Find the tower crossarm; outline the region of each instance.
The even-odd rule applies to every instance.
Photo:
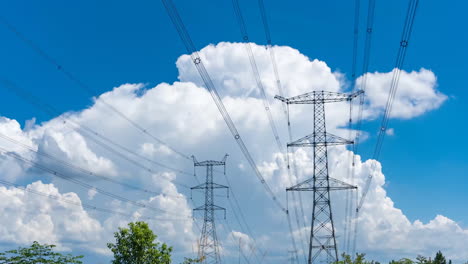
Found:
[[[211,189],[209,190],[216,189],[226,189],[226,195],[228,199],[229,197],[229,193],[228,189],[229,187],[227,186],[215,183],[202,183],[198,185],[190,188],[192,190],[206,190]],[[191,195],[192,197],[192,193],[191,191]]]
[[[332,134],[327,132],[321,132],[317,133],[313,133],[297,140],[287,144],[288,147],[306,147],[321,146],[344,145],[349,144],[353,144],[353,140],[348,140]]]
[[[192,158],[194,162],[194,166],[225,166],[227,157],[228,157],[228,154],[225,154],[225,155],[221,161],[209,160],[199,162],[195,157],[195,156],[192,155]]]
[[[190,188],[192,189],[190,190],[201,189],[205,189],[209,188],[218,189],[228,188],[228,186],[223,185],[215,183],[207,184],[208,183],[203,183],[198,185]]]
[[[362,90],[350,94],[334,92],[322,91],[314,91],[300,95],[288,98],[281,96],[276,95],[274,98],[279,100],[287,104],[306,104],[327,103],[349,101],[358,96],[364,93]],[[320,97],[315,95],[320,94]]]
[[[339,180],[331,177],[328,178],[329,184],[330,185],[318,186],[314,186],[313,182],[315,178],[311,178],[304,181],[286,189],[286,191],[333,191],[340,190],[357,189],[358,187]]]
[[[194,166],[224,166],[225,164],[225,162],[221,161],[208,160],[206,161],[198,162],[194,163]]]
[[[226,219],[226,209],[222,207],[215,205],[205,205],[207,204],[203,205],[193,209],[193,211],[224,211],[224,219]]]
[[[195,211],[203,211],[208,209],[213,210],[221,210],[225,211],[226,209],[222,207],[215,205],[213,205],[209,206],[211,208],[207,208],[208,206],[206,205],[202,205],[198,207],[193,209]]]

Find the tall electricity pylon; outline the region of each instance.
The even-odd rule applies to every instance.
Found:
[[[223,210],[226,216],[226,209],[214,204],[214,189],[218,189],[229,188],[226,186],[217,184],[213,182],[213,166],[224,166],[224,173],[226,172],[225,163],[228,155],[226,154],[222,160],[223,161],[216,161],[210,160],[198,162],[194,156],[192,156],[195,168],[201,166],[206,167],[206,182],[191,188],[191,190],[204,190],[205,194],[205,204],[194,209],[194,211],[204,211],[204,222],[200,239],[198,252],[198,256],[204,264],[217,264],[221,263],[219,252],[218,242],[216,233],[215,220],[214,215],[216,210]]]
[[[326,126],[325,103],[330,103],[346,101],[350,101],[363,92],[358,92],[351,94],[347,94],[322,91],[316,91],[289,98],[277,96],[275,98],[287,104],[288,110],[290,104],[312,104],[314,112],[313,119],[313,133],[297,140],[287,144],[287,147],[313,147],[313,177],[299,183],[291,187],[286,189],[286,191],[313,191],[313,205],[308,256],[308,264],[319,262],[323,262],[330,263],[338,260],[338,256],[334,224],[332,214],[330,195],[330,191],[336,190],[357,189],[357,187],[330,177],[328,170],[328,146],[347,144],[352,144],[354,141],[347,140],[327,132]],[[290,124],[288,112],[288,125]]]

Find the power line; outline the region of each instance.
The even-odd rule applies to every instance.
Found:
[[[246,25],[242,14],[238,0],[232,0],[232,2],[237,20],[239,25],[242,37],[246,51],[248,55],[251,68],[258,90],[259,90],[263,100],[262,100],[266,114],[267,114],[270,126],[275,139],[275,141],[280,152],[284,154],[285,153],[278,133],[277,128],[271,113],[270,107],[263,83],[261,79],[260,75],[255,58],[253,52],[251,43],[249,42],[249,38]]]
[[[70,119],[65,118],[60,112],[50,105],[42,102],[36,97],[30,93],[11,82],[11,81],[0,79],[0,84],[6,89],[14,93],[19,97],[52,117],[56,115],[62,120],[64,124],[68,125],[72,130],[77,131],[80,135],[84,136],[106,150],[147,171],[154,174],[154,171],[146,166],[137,161],[132,159],[116,150],[103,142],[104,141],[139,158],[140,158],[159,166],[179,173],[191,176],[191,173],[185,172],[148,158],[110,139],[103,136],[86,125],[78,124]],[[157,175],[167,179],[174,183],[189,189],[189,186],[175,181],[168,177],[163,175]]]
[[[238,243],[237,242],[232,235],[230,236],[229,236],[230,232],[228,230],[234,231],[234,229],[232,229],[230,224],[229,223],[227,219],[225,219],[225,223],[226,223],[228,229],[223,225],[221,225],[223,229],[224,229],[228,237],[229,237],[230,237],[234,244]],[[247,264],[250,264],[250,260],[249,259],[242,250],[240,252]]]
[[[286,213],[288,225],[290,237],[291,237],[291,240],[293,247],[295,253],[294,254],[296,259],[296,263],[299,264],[299,258],[297,252],[297,248],[296,241],[294,237],[293,228],[292,226],[290,214],[288,213],[287,215]],[[286,204],[288,207],[288,195],[286,191]],[[307,263],[306,261],[305,263]],[[289,211],[289,208],[288,209]]]
[[[266,13],[265,5],[263,0],[258,0],[258,2],[262,19],[262,22],[264,26],[264,30],[267,43],[267,46],[266,46],[269,51],[270,59],[272,64],[277,87],[279,94],[279,95],[284,97],[284,94],[282,84],[279,76],[279,72],[276,59],[275,51],[272,47],[272,42],[270,30]],[[286,117],[287,114],[286,111],[286,107],[283,103],[283,111]]]
[[[351,76],[353,81],[355,80],[356,76],[357,54],[358,56],[358,43],[359,29],[360,9],[360,0],[355,0],[354,26],[353,35],[353,46],[352,61]]]
[[[373,28],[375,12],[375,0],[369,0],[368,7],[367,19],[366,32],[365,42],[363,55],[362,76],[360,80],[360,90],[364,92],[359,98],[358,113],[357,121],[355,131],[356,129],[355,143],[353,146],[353,152],[356,153],[358,152],[359,142],[359,132],[361,128],[362,123],[363,107],[365,98],[364,94],[367,88],[367,81],[370,57],[371,53],[371,49]],[[354,78],[354,84],[356,88],[356,78]],[[353,158],[353,167],[355,162]]]
[[[355,86],[356,83],[356,74],[358,51],[359,33],[360,11],[360,0],[355,0],[354,18],[353,41],[352,60],[351,75],[352,81]],[[352,212],[350,211],[351,203],[351,191],[347,189],[346,194],[345,205],[344,238],[344,248],[346,248],[346,251],[349,255],[349,227],[350,223],[349,223]],[[350,107],[349,122],[349,137],[347,138],[352,138],[353,131],[352,128],[352,114],[353,116],[352,107],[352,101],[349,102]],[[354,157],[355,153],[354,152],[349,155],[352,164],[354,164]],[[348,166],[348,177],[354,172],[352,168]],[[350,184],[354,185],[354,176],[351,176],[351,180]],[[360,98],[365,97],[362,94]],[[352,145],[356,144],[354,141]],[[352,148],[354,149],[354,145]]]
[[[28,46],[41,57],[46,61],[51,64],[59,71],[63,73],[68,79],[74,83],[80,88],[93,97],[97,92],[65,68],[54,58],[46,52],[30,39],[28,38],[15,27],[4,18],[0,16],[0,23],[2,24],[17,36],[22,42]],[[151,133],[145,128],[140,125],[101,97],[100,100],[103,104],[142,133],[154,140],[160,144],[166,147],[174,153],[186,159],[190,160],[190,157],[179,151],[174,148],[167,143],[155,136]]]
[[[292,192],[293,202],[292,206],[294,210],[294,212],[296,219],[296,224],[298,229],[297,229],[302,250],[303,254],[302,254],[304,259],[304,263],[307,263],[307,259],[305,254],[306,252],[305,246],[308,245],[307,240],[308,239],[303,237],[303,236],[307,231],[304,225],[302,228],[299,222],[299,215],[296,207],[295,200],[294,192]],[[289,209],[289,199],[287,199],[287,205]],[[286,192],[286,196],[288,197],[288,192]],[[305,232],[301,232],[301,229],[305,230],[303,231]],[[293,234],[293,232],[291,229],[291,234]],[[295,248],[294,244],[296,243],[292,243]],[[296,249],[296,253],[297,255],[297,251]]]
[[[202,79],[210,93],[216,105],[227,125],[236,142],[253,170],[254,170],[255,174],[262,184],[264,188],[277,207],[279,207],[284,213],[288,213],[286,209],[276,196],[268,184],[259,170],[256,164],[230,116],[226,109],[218,92],[212,81],[212,80],[205,67],[193,42],[176,8],[171,0],[162,0],[163,4],[181,39],[191,57],[194,64]]]
[[[411,0],[409,2],[400,44],[393,73],[388,97],[381,123],[377,140],[373,155],[373,159],[378,160],[387,129],[391,111],[396,92],[398,88],[401,71],[405,58],[407,49],[413,28],[415,17],[419,2],[419,0]],[[369,190],[373,176],[371,173],[367,179],[361,198],[356,208],[356,223],[354,239],[356,240],[357,232],[357,220],[359,212],[362,207]],[[373,163],[372,170],[375,170],[375,163]],[[356,248],[356,242],[355,240],[353,247]]]
[[[344,240],[343,238],[344,243],[343,250],[345,250],[345,252],[349,254],[349,238],[350,230],[349,232],[350,226],[350,219],[352,214],[351,209],[352,198],[351,195],[351,190],[346,190],[345,207],[345,216],[343,234],[344,232]],[[351,137],[352,133],[352,102],[349,102],[350,107],[349,126],[349,137],[347,138],[353,138]],[[348,162],[351,161],[351,165],[354,158],[355,154],[350,151],[348,157]],[[351,166],[348,165],[347,172],[347,178],[354,172]],[[350,185],[354,185],[354,177],[351,177]]]
[[[299,183],[299,177],[295,155],[295,151],[291,152],[287,146],[287,157],[288,161],[287,168],[289,177],[292,185]],[[299,192],[297,193],[298,197],[300,210],[302,217],[302,227],[304,231],[305,241],[307,241],[307,231],[306,229],[304,209],[302,199],[302,194]],[[289,109],[289,104],[282,104],[286,106],[287,122],[289,139],[290,142],[293,142],[293,139],[291,123]],[[293,207],[295,212],[296,218],[296,222],[300,232],[301,227],[299,223],[298,214],[297,209],[295,205],[296,201],[295,196],[295,192],[291,193],[293,200]],[[290,156],[292,160],[293,174],[295,179],[291,176],[291,172],[289,158]],[[308,244],[303,242],[303,247]],[[305,248],[303,248],[303,252],[306,253]],[[304,254],[304,261],[307,262]],[[302,234],[300,238],[302,242]]]
[[[261,250],[258,247],[256,240],[253,235],[252,235],[249,227],[247,225],[247,229],[244,229],[244,228],[241,223],[237,214],[234,209],[234,206],[231,200],[229,198],[228,200],[230,205],[233,210],[234,215],[237,222],[241,231],[244,233],[248,234],[250,238],[252,238],[253,243],[254,241],[255,246],[260,252],[261,254]],[[259,260],[258,256],[256,252],[254,252],[255,258],[256,258],[258,262]]]
[[[101,143],[97,143],[96,139],[89,137],[88,138],[92,140],[96,143],[102,146],[104,145],[109,146],[103,143],[102,142],[103,141],[104,141],[112,145],[139,158],[149,162],[158,166],[178,173],[183,174],[190,176],[192,176],[192,174],[188,172],[180,170],[176,168],[171,167],[165,164],[146,157],[112,140],[100,134],[93,130],[89,127],[82,124],[78,125],[83,128],[78,128],[79,131],[87,133],[88,135],[95,136],[102,140],[101,142],[100,140]],[[69,119],[68,122],[70,122]]]
[[[53,195],[32,189],[23,187],[17,184],[6,181],[0,179],[0,184],[5,186],[9,186],[20,190],[51,199],[64,202],[75,206],[106,213],[116,215],[127,217],[131,218],[136,216],[113,210],[105,208],[101,208],[96,206],[90,205],[81,201],[79,202],[74,201],[60,197],[56,195]],[[170,222],[175,221],[189,221],[189,219],[179,218],[181,219],[176,219],[158,218],[143,216],[138,216],[139,219],[153,220],[162,221],[166,221]]]
[[[256,240],[250,227],[247,222],[234,191],[231,184],[229,179],[226,174],[223,174],[225,178],[230,191],[231,195],[233,198],[241,219],[245,226],[246,233],[251,237],[259,251],[261,252]],[[232,199],[228,199],[228,201],[231,207],[235,217],[241,229],[244,229],[238,216],[234,205],[231,200]],[[257,255],[256,256],[258,259]]]
[[[407,48],[412,31],[419,0],[411,0],[409,3],[402,36],[392,77],[389,93],[386,104],[384,114],[382,118],[381,125],[379,131],[377,142],[375,147],[373,155],[373,159],[378,160],[387,129],[391,111],[396,92],[398,88],[399,80],[402,68],[406,54]],[[369,175],[368,179],[365,186],[364,191],[357,209],[359,210],[361,208],[365,198],[369,189],[370,183],[372,179],[372,175]]]
[[[368,0],[366,30],[363,54],[362,71],[362,76],[360,79],[360,90],[362,93],[359,99],[357,120],[355,128],[356,133],[354,137],[354,142],[352,145],[352,165],[350,170],[347,171],[351,174],[351,184],[354,185],[355,179],[355,166],[356,156],[358,152],[363,112],[363,107],[365,99],[365,92],[367,88],[367,81],[369,64],[370,60],[372,39],[373,28],[375,12],[375,0]],[[360,3],[356,0],[355,13],[353,57],[352,78],[355,89],[357,85],[356,64],[356,59],[358,50],[356,38],[357,40],[359,29],[358,25],[360,20],[358,20]],[[346,251],[349,252],[350,248],[351,227],[350,224],[352,212],[351,210],[352,198],[351,194],[347,195],[346,205],[347,213],[345,217],[346,218],[345,225],[345,237]],[[352,124],[352,102],[350,102],[350,118],[349,123]],[[355,220],[355,226],[357,223]]]
[[[96,191],[96,192],[114,199],[123,202],[139,207],[151,210],[156,212],[160,212],[180,216],[179,214],[175,214],[171,212],[159,208],[155,208],[136,201],[131,200],[96,187],[87,183],[78,180],[65,174],[49,168],[31,160],[23,157],[15,153],[7,151],[6,149],[0,147],[0,151],[2,151],[4,155],[6,155],[18,160],[26,164],[30,164],[32,166],[61,179],[72,182],[86,189]]]
[[[62,159],[56,157],[44,151],[36,150],[32,147],[18,141],[1,133],[0,132],[0,137],[27,150],[31,152],[48,158],[55,161],[62,166],[65,166],[81,172],[81,173],[106,181],[131,189],[139,191],[143,193],[147,193],[155,195],[164,195],[169,197],[181,199],[185,199],[186,197],[167,194],[166,193],[156,192],[133,185],[117,180],[107,176],[101,175],[91,171],[79,166],[73,164]]]
[[[191,56],[193,62],[212,97],[233,136],[247,160],[267,192],[278,207],[288,215],[288,220],[290,220],[288,212],[278,200],[276,196],[268,185],[258,169],[254,161],[239,134],[222,101],[208,73],[205,68],[196,48],[185,26],[180,17],[176,8],[171,0],[162,0],[167,12],[188,52]],[[294,239],[292,234],[291,233],[292,239]]]
[[[270,29],[267,17],[265,5],[263,0],[258,0],[258,3],[264,28],[265,37],[266,37],[267,46],[266,46],[269,51],[270,59],[272,66],[279,95],[284,97],[284,93],[282,85],[279,74],[276,58],[275,51],[272,47],[272,41]],[[291,156],[295,180],[295,183],[293,180],[290,169],[289,157],[290,157],[289,149],[287,147],[287,166],[288,174],[290,181],[294,184],[298,182],[298,172],[295,157],[294,151]],[[289,142],[292,142],[293,140],[289,117],[289,108],[287,104],[282,104],[284,114],[287,121],[288,127]],[[302,198],[302,194],[298,193],[299,202],[300,210],[302,217],[302,226],[306,231],[305,216],[303,206]],[[294,212],[296,216],[296,223],[299,230],[301,229],[296,205],[296,199],[294,191],[292,194]],[[301,241],[303,236],[300,236]],[[297,256],[297,249],[295,253]]]

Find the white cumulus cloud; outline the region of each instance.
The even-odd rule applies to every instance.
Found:
[[[92,217],[82,208],[73,208],[58,202],[33,199],[18,190],[0,187],[0,194],[14,206],[0,208],[11,216],[0,215],[0,230],[0,242],[22,244],[37,240],[73,247],[68,241],[87,241],[90,250],[106,254],[105,243],[112,240],[112,234],[118,227],[146,216],[153,216],[162,220],[151,220],[150,224],[161,240],[175,246],[175,251],[188,255],[196,242],[199,232],[192,219],[173,219],[189,215],[193,207],[204,202],[197,194],[191,202],[188,198],[190,192],[189,187],[196,185],[191,161],[177,155],[166,146],[159,144],[133,127],[106,107],[106,103],[112,105],[146,130],[186,155],[195,154],[199,160],[215,159],[229,152],[228,174],[238,195],[240,204],[248,210],[247,220],[255,229],[255,234],[262,237],[262,247],[278,248],[277,242],[286,243],[288,235],[284,217],[280,217],[242,156],[188,55],[182,55],[177,61],[179,80],[171,84],[163,83],[150,87],[140,84],[124,84],[95,98],[95,104],[79,112],[65,113],[65,118],[83,126],[90,127],[108,139],[150,159],[145,160],[119,149],[128,159],[109,151],[58,118],[40,124],[28,125],[24,131],[16,121],[3,117],[0,121],[0,133],[94,172],[147,189],[165,193],[160,195],[143,194],[84,175],[38,156],[10,142],[0,139],[0,147],[57,168],[77,178],[110,191],[172,213],[155,213],[146,208],[139,208],[110,200],[89,190],[84,191],[72,184],[56,180],[2,154],[0,161],[2,178],[14,181],[25,175],[51,181],[49,185],[35,182],[32,187],[80,201],[89,195],[93,203],[131,214],[131,219],[116,215],[106,216],[100,214]],[[253,78],[243,44],[225,42],[203,48],[200,54],[221,95],[227,109],[265,177],[278,197],[284,197],[284,189],[293,182],[285,169],[284,153],[279,153],[274,142],[258,89]],[[404,245],[422,254],[428,254],[441,247],[450,247],[446,252],[454,259],[468,258],[465,251],[458,245],[466,245],[468,233],[454,221],[443,216],[437,216],[428,223],[409,221],[402,211],[396,208],[384,189],[385,181],[379,161],[369,160],[362,161],[357,157],[355,183],[362,189],[368,176],[374,176],[367,200],[359,218],[361,228],[359,234],[360,248],[380,256],[389,253],[409,253]],[[312,60],[291,47],[275,46],[279,71],[286,97],[317,90],[343,92],[346,87],[342,74],[333,72],[324,61]],[[413,118],[440,107],[447,97],[437,89],[437,78],[431,70],[422,69],[414,72],[403,72],[391,117],[406,119]],[[285,120],[280,103],[272,98],[278,93],[268,51],[264,46],[253,45],[253,50],[275,121],[284,144],[288,139]],[[365,118],[372,121],[382,113],[392,73],[368,73]],[[346,137],[349,105],[342,103],[327,108],[328,131]],[[343,147],[330,149],[330,171],[333,177],[350,182],[348,175],[350,153]],[[294,138],[311,133],[311,107],[291,107]],[[313,169],[310,149],[296,149],[294,156],[297,164],[299,180],[311,177]],[[338,233],[342,232],[344,197],[334,194]],[[245,247],[253,248],[253,240],[242,230],[224,234],[225,238],[231,236],[245,241]],[[415,242],[414,237],[431,237],[437,236],[440,242]],[[310,211],[310,202],[304,194],[306,221]],[[215,182],[226,184],[220,173],[215,172]],[[216,203],[224,207],[227,203],[216,195]],[[149,160],[165,163],[166,167],[158,166]],[[228,216],[232,217],[232,209],[228,207]],[[127,160],[137,160],[139,165]],[[174,171],[166,166],[179,169]]]

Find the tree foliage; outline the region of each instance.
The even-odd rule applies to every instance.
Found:
[[[398,260],[391,260],[388,264],[447,264],[447,260],[440,250],[438,251],[434,259],[429,258],[419,255],[414,260],[407,258],[402,258]],[[342,256],[342,260],[336,262],[335,264],[379,264],[379,262],[373,261],[369,261],[365,260],[365,254],[356,254],[356,256],[353,260],[350,255],[343,253]],[[448,260],[448,264],[452,264],[452,260]],[[468,264],[468,262],[464,263]]]
[[[343,253],[342,256],[342,260],[336,262],[336,264],[380,264],[379,262],[373,261],[367,261],[365,258],[365,254],[363,253],[356,253],[356,256],[353,260],[350,255]]]
[[[418,264],[429,264],[431,263],[430,259],[427,259],[426,257],[419,255],[416,258],[416,259],[415,263]]]
[[[54,252],[55,245],[39,244],[38,242],[34,241],[30,247],[20,247],[19,249],[7,251],[3,253],[0,253],[0,264],[54,264],[83,264],[80,260],[84,256],[73,256],[69,254],[65,255],[60,253]]]
[[[191,264],[200,263],[205,259],[203,258],[199,258],[195,259],[191,258],[184,258],[184,262],[181,263],[184,264]]]
[[[172,247],[168,247],[165,243],[161,244],[155,241],[157,237],[145,222],[136,222],[134,223],[129,223],[127,228],[119,228],[119,231],[114,233],[115,243],[108,243],[107,246],[113,252],[114,256],[113,264],[171,264],[171,257]]]
[[[445,256],[441,253],[443,252],[439,251],[436,254],[436,255],[433,261],[432,260],[432,264],[447,264],[447,262]]]
[[[390,261],[390,263],[388,264],[412,264],[416,263],[412,260],[408,258],[402,258],[398,260],[394,260]]]

